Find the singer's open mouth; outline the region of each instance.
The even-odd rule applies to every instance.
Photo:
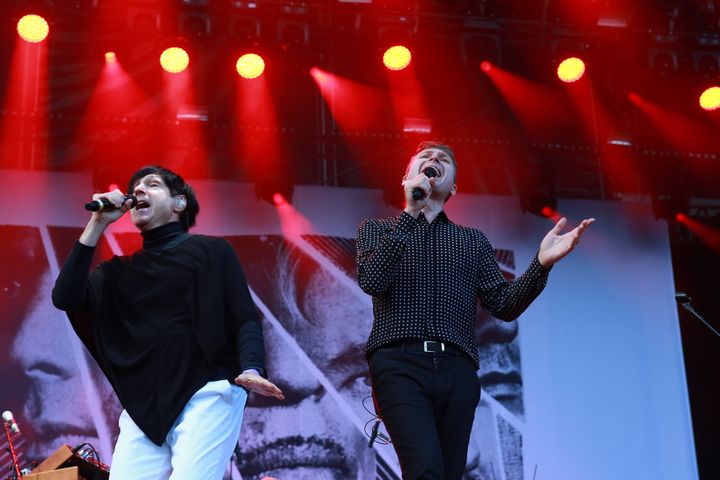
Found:
[[[436,170],[437,173],[436,178],[440,178],[444,175],[444,171],[440,164],[439,164],[435,162],[431,161],[425,163],[421,165],[420,171],[424,173],[426,169],[430,167]]]
[[[139,210],[147,208],[150,206],[148,202],[144,200],[138,200],[136,208],[136,210]]]

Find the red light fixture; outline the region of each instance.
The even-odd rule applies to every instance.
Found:
[[[160,57],[160,62],[163,69],[169,73],[181,73],[189,66],[189,55],[185,50],[179,47],[170,47],[163,51]]]
[[[707,111],[711,111],[716,110],[720,107],[720,87],[716,86],[708,88],[700,95],[699,99],[699,103],[702,108]]]
[[[541,215],[547,218],[551,218],[556,215],[556,213],[551,207],[546,205],[541,208]]]
[[[241,77],[248,79],[253,79],[262,75],[265,68],[265,64],[264,60],[260,55],[253,53],[248,53],[239,57],[236,63],[236,70]]]
[[[572,83],[578,81],[583,77],[586,68],[583,60],[577,57],[571,57],[561,61],[557,68],[557,75],[560,80],[566,83]]]
[[[387,69],[394,71],[399,71],[408,67],[412,59],[412,55],[410,51],[406,46],[400,45],[395,45],[386,50],[383,56],[383,62]]]
[[[49,26],[47,21],[41,16],[33,14],[22,16],[17,24],[17,31],[20,37],[24,40],[31,43],[36,43],[41,42],[46,39],[49,33]]]

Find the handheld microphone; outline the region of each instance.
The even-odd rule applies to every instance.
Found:
[[[20,433],[20,430],[17,424],[11,411],[4,411],[2,414],[2,418],[4,422],[8,425],[11,431],[15,433]]]
[[[422,172],[429,178],[433,178],[439,176],[437,169],[431,166],[426,167]],[[415,187],[412,192],[412,196],[413,200],[422,200],[425,196],[425,192],[421,189],[419,187]]]
[[[101,199],[92,201],[85,204],[84,208],[89,211],[115,210],[117,207],[106,199],[102,197]],[[130,194],[126,194],[123,200],[123,204],[128,200],[132,200],[132,204],[130,208],[135,208],[137,204],[137,199],[134,195]]]

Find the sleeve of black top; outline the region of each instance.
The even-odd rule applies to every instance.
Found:
[[[262,327],[256,307],[251,297],[244,272],[235,252],[227,242],[223,242],[225,246],[224,250],[225,278],[225,294],[226,314],[231,322],[236,349],[238,353],[241,370],[238,374],[247,369],[252,368],[257,369],[262,376],[266,376],[264,365],[265,353]]]
[[[394,226],[386,227],[380,221],[372,219],[366,220],[359,227],[357,237],[357,253],[358,279],[361,289],[371,295],[382,295],[394,281],[396,277],[399,263],[404,253],[409,234],[415,226],[415,220],[410,214],[403,212]]]
[[[92,262],[95,247],[89,247],[77,241],[63,265],[57,278],[52,293],[52,301],[55,307],[68,313],[70,319],[75,330],[86,346],[92,345],[92,313],[97,305],[97,299],[101,288],[103,275],[102,264],[90,272],[90,266]]]
[[[479,263],[481,267],[477,277],[477,292],[483,309],[498,319],[512,321],[522,314],[545,287],[550,269],[542,266],[535,255],[528,269],[520,276],[513,281],[507,281],[494,258],[492,248],[486,237],[481,234],[479,252],[482,257]]]

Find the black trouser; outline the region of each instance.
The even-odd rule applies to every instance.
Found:
[[[372,354],[369,363],[374,398],[379,415],[385,424],[399,459],[404,480],[437,479],[460,480],[465,469],[468,444],[476,407],[480,397],[480,386],[475,367],[468,356],[455,350],[455,353],[428,353],[417,348],[418,344],[414,343],[379,349]]]

